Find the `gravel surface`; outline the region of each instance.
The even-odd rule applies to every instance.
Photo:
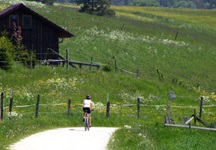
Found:
[[[118,128],[98,127],[94,127],[90,128],[90,131],[84,131],[84,127],[73,127],[69,128],[61,128],[49,130],[42,132],[37,133],[25,138],[14,144],[10,146],[9,150],[106,150],[106,147],[111,136],[117,129]]]

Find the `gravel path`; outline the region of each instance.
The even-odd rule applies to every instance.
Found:
[[[106,150],[106,146],[111,136],[117,129],[118,128],[97,127],[90,128],[90,131],[84,131],[84,127],[72,127],[70,128],[60,128],[37,133],[25,138],[14,144],[10,146],[10,150]]]

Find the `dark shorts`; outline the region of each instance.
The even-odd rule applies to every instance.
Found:
[[[87,113],[91,113],[91,112],[90,108],[83,108],[83,112],[86,112],[87,110]]]

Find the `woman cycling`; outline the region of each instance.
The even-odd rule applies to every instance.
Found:
[[[93,101],[92,103],[91,98],[88,94],[86,97],[87,98],[83,100],[83,109],[84,115],[83,120],[84,122],[85,112],[89,113],[88,114],[89,119],[90,123],[90,128],[91,126],[91,115],[92,105]]]

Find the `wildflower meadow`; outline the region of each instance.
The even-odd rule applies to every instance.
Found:
[[[167,149],[171,150],[194,149],[199,150],[216,148],[215,131],[172,127],[164,126],[167,112],[177,125],[184,125],[185,118],[190,118],[194,113],[195,108],[199,114],[201,96],[204,100],[202,119],[207,125],[191,122],[192,126],[215,128],[216,124],[216,98],[215,89],[216,81],[214,77],[216,73],[215,68],[215,36],[215,14],[216,10],[206,10],[184,9],[136,7],[110,6],[116,13],[116,17],[102,17],[78,12],[79,7],[74,4],[67,4],[55,3],[52,7],[40,3],[23,1],[27,6],[75,35],[59,44],[60,55],[65,56],[68,49],[70,61],[91,62],[101,65],[99,69],[86,66],[78,67],[52,66],[38,63],[34,68],[26,68],[19,62],[14,62],[11,70],[6,72],[0,69],[0,91],[3,95],[4,101],[4,118],[0,122],[0,149],[4,150],[11,144],[33,133],[58,127],[83,126],[82,117],[82,101],[86,95],[90,95],[94,104],[94,111],[92,115],[92,126],[119,127],[110,140],[108,146],[108,150],[136,150],[140,149],[157,150]],[[0,10],[10,5],[12,1],[0,2]],[[110,105],[109,116],[107,116],[107,105],[108,101]],[[36,117],[36,105],[39,101],[38,113]],[[10,112],[10,102],[13,98],[12,109]],[[138,106],[138,97],[140,101]]]

